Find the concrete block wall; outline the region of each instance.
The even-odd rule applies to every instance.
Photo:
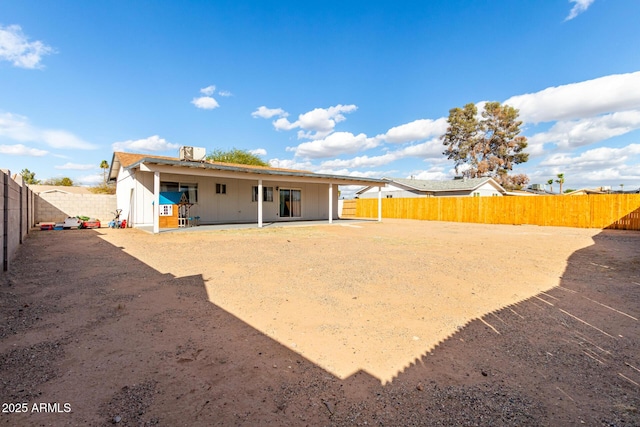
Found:
[[[3,206],[0,210],[0,241],[3,271],[8,271],[9,267],[19,248],[30,229],[30,220],[33,216],[34,200],[33,194],[26,185],[23,185],[21,177],[18,176],[15,181],[11,176],[10,171],[6,170],[0,170],[0,202]]]
[[[70,194],[56,191],[54,192],[39,193],[36,198],[35,207],[35,222],[62,222],[66,217],[86,216],[99,219],[104,227],[108,222],[113,219],[114,213],[117,207],[116,195],[92,194]]]

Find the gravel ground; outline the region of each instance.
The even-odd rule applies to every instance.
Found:
[[[9,426],[74,425],[172,426],[181,425],[319,425],[334,426],[379,425],[555,426],[559,425],[640,426],[640,232],[386,220],[382,223],[204,232],[149,234],[135,230],[33,231],[22,246],[10,272],[0,275],[0,396],[3,406],[0,424]]]

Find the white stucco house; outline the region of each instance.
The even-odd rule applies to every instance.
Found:
[[[450,180],[426,180],[394,178],[382,178],[387,181],[387,186],[381,189],[383,199],[384,198],[441,197],[454,197],[495,196],[503,196],[508,194],[506,190],[492,178],[488,177],[482,178],[462,178]],[[356,197],[361,198],[369,198],[378,197],[378,188],[372,185],[368,185],[355,193]]]
[[[159,232],[160,193],[183,192],[189,204],[189,216],[198,218],[200,224],[241,223],[256,223],[259,228],[266,222],[309,220],[332,220],[338,218],[338,186],[343,185],[367,186],[380,189],[385,186],[386,180],[314,173],[307,171],[192,160],[162,156],[114,152],[109,173],[109,180],[116,183],[117,207],[122,210],[120,218],[126,220],[131,227],[152,226],[155,233]]]

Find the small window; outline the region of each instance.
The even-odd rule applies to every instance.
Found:
[[[224,184],[216,183],[216,194],[226,194],[226,184]]]
[[[478,192],[474,192],[473,195],[473,197],[480,197],[480,193]]]
[[[393,195],[386,195],[386,198],[393,198]]]
[[[263,201],[266,202],[273,202],[273,187],[263,187]],[[253,186],[252,189],[253,189],[252,194],[252,202],[256,202],[258,199],[258,186]]]

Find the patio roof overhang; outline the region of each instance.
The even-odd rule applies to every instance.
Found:
[[[384,179],[315,173],[307,171],[302,171],[274,168],[257,168],[257,167],[215,163],[173,160],[145,157],[125,167],[127,169],[139,169],[145,172],[154,172],[189,175],[255,180],[285,180],[289,182],[324,183],[338,185],[373,186],[385,186],[388,181]],[[115,156],[109,178],[116,180],[120,164]]]

